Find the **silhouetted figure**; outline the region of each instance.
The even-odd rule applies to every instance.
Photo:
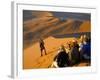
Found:
[[[54,60],[54,64],[52,64],[56,67],[65,67],[70,66],[70,64],[69,57],[65,50],[63,46],[62,46],[58,52],[59,53],[55,56]]]
[[[43,50],[45,52],[45,56],[47,54],[46,51],[44,44],[44,42],[40,37],[40,43],[39,41],[40,44],[41,56],[43,56]]]
[[[80,59],[79,46],[77,42],[75,41],[73,41],[71,47],[72,45],[71,52],[71,60],[73,65],[78,63],[80,60]]]

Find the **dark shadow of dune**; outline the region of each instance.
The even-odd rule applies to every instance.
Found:
[[[84,22],[76,20],[69,22],[71,23],[66,23],[69,21],[67,20],[62,20],[52,21],[56,18],[55,17],[51,17],[53,18],[47,19],[49,20],[44,23],[49,22],[51,22],[47,25],[39,25],[39,22],[35,24],[34,24],[36,29],[34,31],[34,27],[29,28],[32,30],[28,30],[27,28],[29,27],[24,26],[23,33],[24,31],[23,38],[23,47],[26,48],[34,44],[34,43],[38,42],[40,37],[44,38],[44,39],[50,36],[52,36],[56,38],[64,38],[77,37],[75,38],[82,36],[80,35],[84,35],[85,34],[90,36],[90,31],[86,32],[83,32],[79,31],[80,28],[83,23]],[[38,25],[40,26],[37,26]]]
[[[28,26],[22,25],[24,26],[23,29],[24,33],[26,31],[28,31],[32,28],[26,27]],[[35,23],[34,26],[38,26],[39,24],[40,23]]]
[[[91,33],[89,32],[82,32],[80,33],[72,33],[68,34],[56,35],[51,35],[52,37],[59,38],[69,38],[73,37],[76,38],[80,38],[81,35],[86,35],[90,37],[91,37]],[[26,48],[34,44],[40,40],[37,39],[39,39],[38,35],[37,38],[33,38],[33,37],[28,38],[28,40],[24,40],[24,44],[23,47]],[[44,37],[44,39],[50,36],[48,35]],[[32,34],[29,36],[34,36]]]
[[[47,34],[45,32],[46,30],[49,30],[50,28],[53,28],[52,26],[54,26],[57,25],[59,22],[55,22],[55,23],[51,24],[49,26],[46,26],[43,28],[41,28],[33,32],[30,32],[25,35],[24,37],[24,40],[30,40],[34,38],[39,38],[40,36],[42,37],[43,35]],[[44,33],[43,33],[44,32]],[[43,34],[42,33],[43,33]]]
[[[57,26],[57,28],[53,30],[50,32],[49,31],[49,35],[58,35],[71,33],[76,32],[79,30],[80,26],[83,22],[81,21],[74,21],[74,22],[67,24],[65,24],[61,26],[59,27]],[[59,25],[62,23],[63,24],[64,22],[65,21],[61,22],[57,25]],[[55,27],[56,27],[56,26],[55,26]]]
[[[83,32],[79,33],[73,33],[67,34],[57,35],[53,35],[53,37],[58,38],[72,38],[70,37],[80,38],[81,35],[86,35],[90,37],[91,35],[91,33],[89,32]]]
[[[81,27],[79,26],[84,22],[80,21],[76,21],[78,20],[74,21],[71,27],[69,27],[73,30],[77,30]]]

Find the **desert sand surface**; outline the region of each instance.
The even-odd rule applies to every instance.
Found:
[[[44,54],[42,57],[41,54],[39,44],[38,42],[32,45],[31,47],[24,49],[24,54],[23,52],[24,56],[24,61],[23,59],[24,63],[24,69],[39,68],[48,68],[49,65],[50,67],[51,62],[52,64],[53,59],[56,54],[58,49],[62,44],[65,45],[66,45],[67,41],[74,39],[72,38],[66,38],[68,39],[65,38],[61,39],[57,39],[53,37],[48,37],[48,38],[44,40],[47,53],[47,55]]]
[[[24,63],[23,68],[26,69],[32,69],[43,68],[47,68],[52,64],[54,57],[57,53],[57,51],[61,45],[66,45],[66,43],[73,40],[75,38],[66,38],[60,39],[52,37],[48,37],[48,38],[44,40],[47,53],[47,55],[44,54],[42,57],[41,54],[39,44],[38,42],[34,44],[30,47],[26,49],[24,49],[24,53],[23,54],[24,58],[23,62],[24,60]],[[87,66],[88,63],[83,63],[85,62],[81,63],[77,65],[74,66]]]
[[[62,45],[66,45],[66,43],[72,40],[76,37],[79,37],[84,34],[88,34],[88,32],[90,36],[91,28],[91,24],[90,20],[83,20],[79,19],[69,18],[63,20],[58,17],[54,16],[53,13],[47,11],[41,12],[43,11],[36,11],[34,12],[33,10],[32,14],[35,18],[30,19],[23,22],[23,43],[24,41],[23,50],[23,69],[27,69],[44,68],[48,68],[51,64],[53,60],[54,57],[57,53],[58,48]],[[47,55],[44,54],[42,57],[41,54],[39,44],[39,38],[42,37],[45,43],[46,51],[47,51]],[[84,63],[81,63],[77,65],[74,66],[85,66],[88,64],[83,62]],[[81,17],[84,18],[84,16]]]

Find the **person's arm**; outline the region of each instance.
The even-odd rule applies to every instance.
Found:
[[[59,65],[58,67],[56,60],[55,62],[54,60],[53,65],[55,68],[59,68]]]
[[[57,58],[57,54],[54,58],[54,60],[55,62]]]

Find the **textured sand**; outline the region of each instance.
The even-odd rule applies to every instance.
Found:
[[[38,43],[32,45],[31,47],[24,49],[24,54],[23,52],[24,56],[24,62],[23,60],[24,64],[24,68],[23,66],[24,69],[28,69],[43,68],[48,68],[51,64],[53,61],[54,56],[57,54],[57,51],[60,46],[60,45],[64,44],[62,45],[66,45],[67,42],[73,40],[73,38],[68,38],[60,39],[56,39],[52,37],[48,37],[48,38],[44,40],[46,49],[47,51],[47,55],[43,54],[45,55],[41,56],[39,45]],[[83,62],[81,63],[74,66],[86,66],[89,64],[87,63]]]

